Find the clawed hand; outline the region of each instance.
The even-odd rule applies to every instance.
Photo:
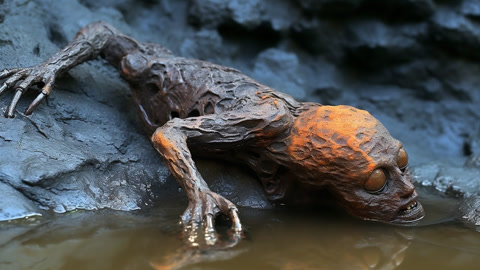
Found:
[[[183,233],[184,245],[174,253],[165,257],[161,260],[155,260],[151,262],[151,266],[155,269],[183,269],[184,267],[207,261],[216,260],[220,257],[224,259],[227,258],[232,258],[243,252],[242,249],[231,249],[238,244],[243,237],[243,229],[238,217],[238,210],[232,202],[209,190],[195,194],[194,199],[191,199],[187,209],[181,217],[180,223],[183,227]],[[227,236],[220,236],[216,231],[214,227],[215,217],[220,214],[224,214],[229,217],[232,223],[232,227],[228,232]]]
[[[234,246],[243,236],[242,227],[238,215],[238,210],[233,203],[221,196],[209,190],[196,191],[196,193],[189,197],[190,201],[189,205],[184,213],[181,217],[181,223],[183,227],[183,235],[187,245],[191,247],[212,246]],[[19,68],[7,69],[0,71],[0,80],[6,79],[4,83],[0,85],[0,95],[10,89],[15,89],[15,93],[5,113],[5,117],[9,118],[13,118],[18,103],[23,94],[30,88],[35,85],[41,87],[41,91],[28,107],[24,113],[29,116],[45,97],[49,95],[59,71],[47,64],[26,68]],[[232,228],[227,241],[220,241],[217,233],[214,227],[215,217],[222,213],[231,219],[232,224]]]
[[[0,95],[8,89],[16,88],[16,92],[5,113],[5,117],[9,118],[13,118],[14,116],[15,109],[23,93],[24,93],[32,86],[36,84],[42,86],[42,91],[33,101],[25,111],[25,115],[30,115],[43,99],[50,94],[56,75],[55,70],[51,69],[44,65],[27,68],[21,68],[7,69],[0,71],[0,79],[8,78],[0,87]]]
[[[198,193],[196,197],[192,198],[185,212],[181,217],[181,225],[183,225],[183,235],[187,245],[191,247],[199,247],[203,245],[211,246],[218,245],[235,245],[243,237],[242,227],[238,215],[238,210],[235,205],[223,197],[211,191]],[[220,214],[224,214],[228,216],[232,223],[231,233],[229,236],[228,243],[218,243],[219,238],[214,226],[215,217]]]

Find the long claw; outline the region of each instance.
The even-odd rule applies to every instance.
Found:
[[[9,118],[13,118],[14,116],[14,112],[18,102],[19,101],[22,94],[22,89],[17,89],[17,90],[10,104],[9,105],[5,114],[5,117]]]
[[[210,246],[212,246],[216,244],[218,240],[218,237],[214,227],[214,221],[213,223],[214,216],[211,214],[207,214],[204,227],[205,226],[204,231],[205,229],[205,236],[204,234],[205,239],[205,243]]]
[[[213,220],[213,215],[211,214],[207,214],[205,220],[205,232],[213,232],[215,231],[213,223],[214,223]]]
[[[25,113],[25,115],[31,115],[33,111],[47,95],[47,93],[43,91],[32,101],[32,102],[26,110]]]
[[[242,232],[243,230],[242,226],[240,222],[240,220],[238,216],[238,209],[234,208],[232,208],[230,209],[231,213],[231,217],[233,225],[233,228],[235,232]]]

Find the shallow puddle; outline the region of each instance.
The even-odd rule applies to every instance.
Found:
[[[185,249],[179,236],[178,216],[183,210],[184,202],[165,202],[157,208],[134,213],[117,212],[113,211],[78,212],[39,218],[35,220],[5,223],[0,224],[0,269],[198,269],[476,269],[480,263],[480,233],[452,220],[451,213],[455,204],[455,200],[432,196],[422,195],[421,200],[426,208],[427,216],[422,222],[412,227],[401,227],[361,221],[340,213],[309,210],[301,211],[289,209],[259,210],[241,208],[241,218],[247,230],[245,238],[232,248],[197,250]]]

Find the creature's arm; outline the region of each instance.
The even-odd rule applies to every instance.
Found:
[[[164,159],[171,172],[185,191],[189,199],[189,206],[181,218],[187,230],[188,238],[193,244],[197,241],[195,232],[202,224],[206,233],[214,233],[213,220],[217,214],[222,213],[230,217],[233,223],[234,230],[238,232],[242,230],[235,205],[221,196],[211,191],[198,171],[192,158],[189,147],[193,147],[198,150],[206,149],[226,151],[243,147],[261,147],[267,145],[272,139],[288,129],[293,123],[293,118],[283,102],[274,102],[270,100],[265,100],[253,106],[247,106],[223,113],[183,119],[177,118],[171,120],[161,127],[157,129],[152,138],[154,146]]]
[[[0,88],[0,95],[6,90],[12,88],[16,88],[16,93],[5,113],[5,117],[13,117],[16,106],[21,96],[27,89],[33,85],[40,85],[42,89],[41,93],[37,96],[24,113],[27,115],[31,114],[45,96],[49,95],[55,80],[59,75],[84,62],[95,58],[100,55],[113,65],[119,69],[121,59],[126,55],[134,51],[149,49],[148,45],[140,43],[122,34],[117,30],[108,24],[101,22],[96,22],[88,25],[79,31],[71,43],[42,64],[37,66],[26,68],[16,68],[0,71],[0,80],[9,77]],[[167,50],[158,46],[150,49],[155,53],[163,52],[168,54]]]

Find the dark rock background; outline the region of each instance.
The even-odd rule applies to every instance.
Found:
[[[394,136],[403,142],[410,156],[415,179],[419,185],[432,186],[445,193],[463,198],[458,215],[469,223],[480,225],[480,68],[480,1],[470,0],[459,1],[407,0],[184,0],[180,1],[152,0],[133,1],[53,0],[0,0],[0,69],[36,65],[67,44],[80,28],[93,21],[103,20],[141,41],[161,43],[179,55],[201,59],[237,68],[259,81],[289,94],[298,99],[328,104],[347,104],[367,110],[382,121]],[[35,95],[33,90],[20,103],[16,119],[0,119],[0,220],[79,209],[107,208],[129,210],[147,207],[164,198],[185,199],[177,185],[144,135],[133,106],[127,84],[120,79],[118,74],[101,59],[77,67],[57,81],[53,94],[28,118],[21,113]],[[225,195],[241,206],[264,208],[271,207],[254,177],[242,168],[213,161],[199,161],[199,167],[213,189]],[[0,97],[0,107],[3,114],[13,94],[9,92]]]

